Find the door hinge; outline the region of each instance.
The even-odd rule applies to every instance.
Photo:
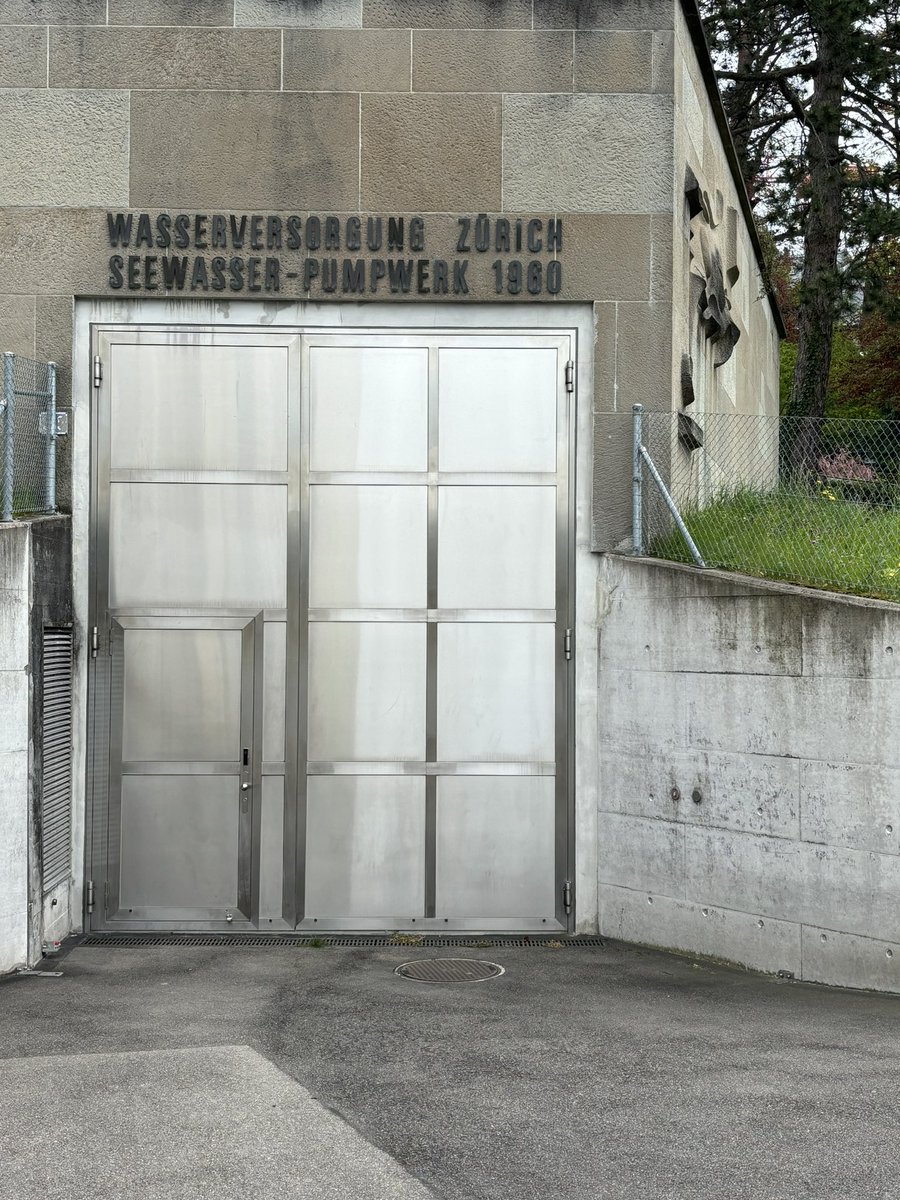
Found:
[[[575,362],[571,360],[566,363],[565,370],[565,383],[567,393],[573,393],[575,385]]]
[[[99,355],[93,357],[93,388],[99,388],[101,384],[103,375],[102,365],[102,361]]]
[[[564,653],[565,660],[571,660],[572,656],[572,629],[566,629],[564,635],[563,643]]]
[[[567,880],[563,883],[562,893],[563,905],[566,914],[570,914],[572,909],[572,886],[571,881]]]
[[[93,625],[91,632],[91,658],[96,659],[99,649],[99,629],[97,625]]]
[[[88,914],[92,913],[94,909],[95,897],[94,884],[92,880],[85,880],[85,894],[86,910]]]

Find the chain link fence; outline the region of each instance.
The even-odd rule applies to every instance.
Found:
[[[2,389],[0,393],[0,520],[5,521],[22,516],[56,511],[56,438],[67,431],[67,415],[56,412],[56,364],[39,362],[6,352],[2,357]]]
[[[724,414],[646,413],[636,408],[632,418],[632,518],[636,553],[900,602],[900,420],[815,419]]]

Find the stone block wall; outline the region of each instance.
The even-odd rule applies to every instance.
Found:
[[[70,404],[72,298],[130,294],[110,287],[105,211],[426,215],[429,253],[453,249],[459,214],[556,215],[563,219],[562,289],[534,302],[577,301],[592,304],[596,331],[594,404],[598,413],[627,412],[635,402],[668,409],[673,401],[673,196],[677,0],[108,0],[0,0],[0,348],[58,362],[61,406]],[[628,463],[627,444],[598,425],[595,547],[614,545],[629,532],[618,487],[598,486],[608,458]],[[494,290],[493,253],[474,253],[470,266],[470,299],[511,301],[517,298]],[[59,494],[63,509],[71,502],[67,445],[61,442]],[[385,287],[369,300],[454,300],[454,296],[395,296]],[[301,283],[282,280],[285,298],[303,297]]]
[[[649,561],[606,556],[600,562],[600,709],[599,862],[601,932],[613,938],[723,957],[763,971],[788,971],[798,979],[900,992],[900,610],[891,605]]]

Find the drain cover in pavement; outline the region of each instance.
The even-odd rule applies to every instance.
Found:
[[[440,959],[425,959],[408,962],[396,968],[396,973],[406,978],[424,982],[439,983],[476,982],[498,977],[504,973],[504,968],[497,964],[481,960],[458,958],[442,958]]]

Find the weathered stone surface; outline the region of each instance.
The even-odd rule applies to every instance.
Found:
[[[413,85],[415,90],[429,92],[570,92],[572,87],[572,38],[568,33],[495,30],[416,30],[413,35]]]
[[[470,211],[474,213],[500,209],[501,162],[500,158],[501,98],[488,96],[389,96],[365,95],[362,101],[362,158],[361,207],[370,210]]]
[[[662,96],[581,94],[577,95],[506,96],[503,121],[504,205],[521,209],[547,208],[559,211],[645,213],[672,210],[672,138],[673,110],[670,98]]]
[[[35,357],[43,361],[54,361],[57,367],[57,408],[72,408],[72,368],[73,300],[67,296],[38,296],[36,301],[35,342],[36,346]],[[56,451],[56,490],[57,508],[64,513],[71,510],[72,483],[71,478],[72,468],[73,422],[70,415],[70,435],[58,439]]]
[[[531,0],[363,0],[363,24],[367,26],[403,28],[458,28],[469,29],[492,28],[511,28],[528,29],[532,28],[531,11]]]
[[[109,0],[109,25],[178,26],[232,26],[234,22],[234,0]]]
[[[600,755],[600,806],[605,810],[693,825],[724,828],[795,839],[800,837],[799,761],[782,757],[670,749],[664,752],[649,744],[643,751],[620,752],[613,746],[604,746]],[[677,789],[678,799],[673,798],[673,789]]]
[[[408,32],[367,29],[341,31],[321,30],[285,30],[284,38],[283,87],[287,90],[410,92],[410,40]]]
[[[595,413],[613,412],[615,408],[615,360],[616,306],[612,303],[594,302],[593,307],[594,335],[594,386],[593,409]]]
[[[808,761],[800,763],[802,838],[807,841],[881,853],[900,854],[900,766],[890,767],[872,763],[839,763]]]
[[[235,0],[234,19],[235,26],[279,26],[297,28],[335,28],[360,27],[362,23],[362,0]]]
[[[867,937],[862,937],[809,926],[802,926],[802,979],[826,983],[835,986],[893,992],[900,992],[900,944]]]
[[[651,214],[651,263],[650,296],[651,302],[671,303],[673,295],[673,219],[671,214]]]
[[[330,210],[355,207],[358,200],[358,101],[356,96],[323,94],[223,92],[132,92],[131,151],[131,206],[207,205],[214,211],[258,207],[267,212],[284,206],[296,210],[324,205]],[[178,155],[171,154],[171,130],[180,129]]]
[[[653,34],[648,31],[588,31],[575,33],[575,61],[574,90],[586,92],[651,92],[652,88]]]
[[[104,265],[109,252],[105,239],[104,216],[101,209],[0,208],[0,293],[75,293],[97,291],[86,282],[93,277],[98,282],[105,277]]]
[[[281,36],[277,30],[261,30],[152,28],[148,29],[54,29],[50,43],[50,87],[155,88],[201,88],[279,90],[281,79]]]
[[[25,295],[0,296],[0,352],[9,352],[33,358],[35,343],[35,304],[34,297]]]
[[[661,820],[650,820],[601,812],[598,821],[598,842],[601,849],[599,875],[601,884],[613,884],[647,893],[680,897],[684,895],[683,846],[684,826]],[[645,894],[644,903],[649,903]]]
[[[610,300],[645,300],[649,299],[652,239],[650,217],[615,214],[575,214],[565,214],[564,223],[563,268],[566,294],[569,298],[601,301]]]
[[[667,304],[622,303],[617,306],[616,394],[618,411],[630,411],[633,404],[641,403],[649,410],[666,411],[671,407],[672,385],[672,360],[671,356],[672,322],[671,307]]]
[[[47,78],[47,28],[31,27],[0,27],[0,88],[28,88],[45,86]]]
[[[129,102],[127,94],[109,91],[44,90],[13,90],[0,92],[0,144],[3,148],[4,168],[0,175],[0,205],[57,205],[64,206],[124,204],[128,197],[128,118]]]
[[[610,414],[596,412],[594,418],[592,515],[592,550],[613,550],[627,543],[624,548],[630,549],[632,524],[631,513],[631,467],[630,463],[631,443],[630,418],[618,413]]]
[[[651,90],[655,92],[672,94],[674,87],[674,33],[666,31],[654,31],[652,38],[652,67]]]
[[[673,29],[675,4],[674,0],[533,0],[534,28],[607,29]]]
[[[659,946],[736,961],[757,970],[772,972],[787,970],[799,978],[801,967],[801,927],[797,924],[656,895],[651,906],[644,893],[611,886],[600,886],[600,933],[610,938],[644,945]]]
[[[0,24],[12,24],[35,25],[43,24],[58,25],[104,25],[106,21],[106,0],[0,0]]]

